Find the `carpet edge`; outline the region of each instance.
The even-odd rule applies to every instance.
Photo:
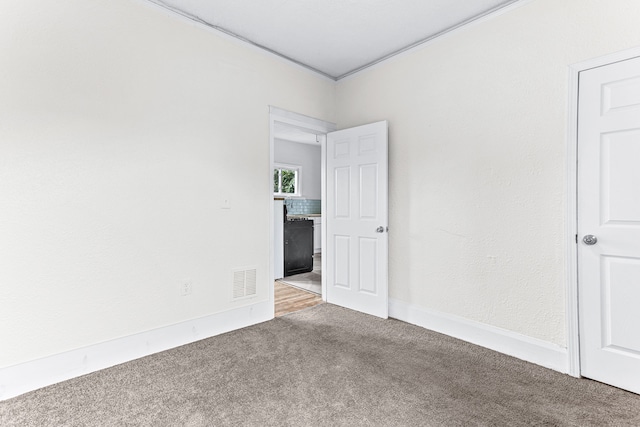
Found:
[[[569,357],[567,349],[549,342],[490,325],[448,314],[426,309],[399,300],[389,299],[389,316],[393,318],[481,346],[532,363],[566,374],[569,374]]]
[[[0,369],[0,402],[34,390],[104,369],[156,353],[235,330],[261,323],[273,319],[273,301],[267,300],[203,317],[189,320],[170,325],[56,354]]]

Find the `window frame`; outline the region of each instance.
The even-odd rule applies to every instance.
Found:
[[[279,172],[278,192],[273,193],[274,196],[283,197],[301,197],[302,193],[301,190],[301,183],[302,167],[299,165],[288,164],[282,163],[274,163],[272,173],[273,178],[273,171],[277,170],[281,171]],[[284,169],[285,170],[293,171],[295,175],[295,193],[282,193],[282,173],[280,172]]]

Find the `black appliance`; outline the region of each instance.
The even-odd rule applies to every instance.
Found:
[[[284,230],[284,277],[302,273],[311,272],[313,269],[313,221],[305,219],[287,220],[285,215]]]

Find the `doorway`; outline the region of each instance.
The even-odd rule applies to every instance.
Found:
[[[270,111],[270,136],[272,179],[279,175],[274,158],[276,136],[279,128],[294,129],[315,135],[317,143],[321,144],[321,228],[319,232],[323,255],[319,263],[322,272],[321,281],[322,300],[351,309],[387,319],[388,312],[388,121],[381,121],[335,131],[334,124],[273,108]],[[279,266],[280,242],[279,226],[287,219],[276,206],[281,202],[273,200],[271,204],[271,265],[272,279],[276,279],[276,270]],[[296,167],[289,165],[289,178]]]
[[[575,103],[572,110],[573,132],[570,136],[570,162],[576,165],[570,172],[575,179],[570,188],[576,198],[571,205],[569,218],[575,218],[569,228],[573,233],[570,254],[572,284],[569,288],[569,349],[572,374],[587,377],[640,394],[640,340],[635,332],[640,325],[640,317],[634,303],[640,296],[637,285],[640,280],[640,200],[635,196],[640,183],[640,176],[635,161],[640,155],[640,51],[636,49],[572,66],[573,83],[572,98]]]
[[[324,236],[322,229],[323,220],[324,168],[325,134],[336,129],[334,124],[294,113],[270,107],[270,141],[271,163],[273,174],[273,190],[274,195],[271,208],[272,226],[272,249],[271,264],[274,301],[274,315],[281,315],[321,303],[326,297],[323,291],[323,268],[322,251]]]

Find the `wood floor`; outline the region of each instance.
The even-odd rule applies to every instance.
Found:
[[[274,285],[275,289],[275,317],[279,316],[323,303],[321,296],[316,294],[275,281]]]

